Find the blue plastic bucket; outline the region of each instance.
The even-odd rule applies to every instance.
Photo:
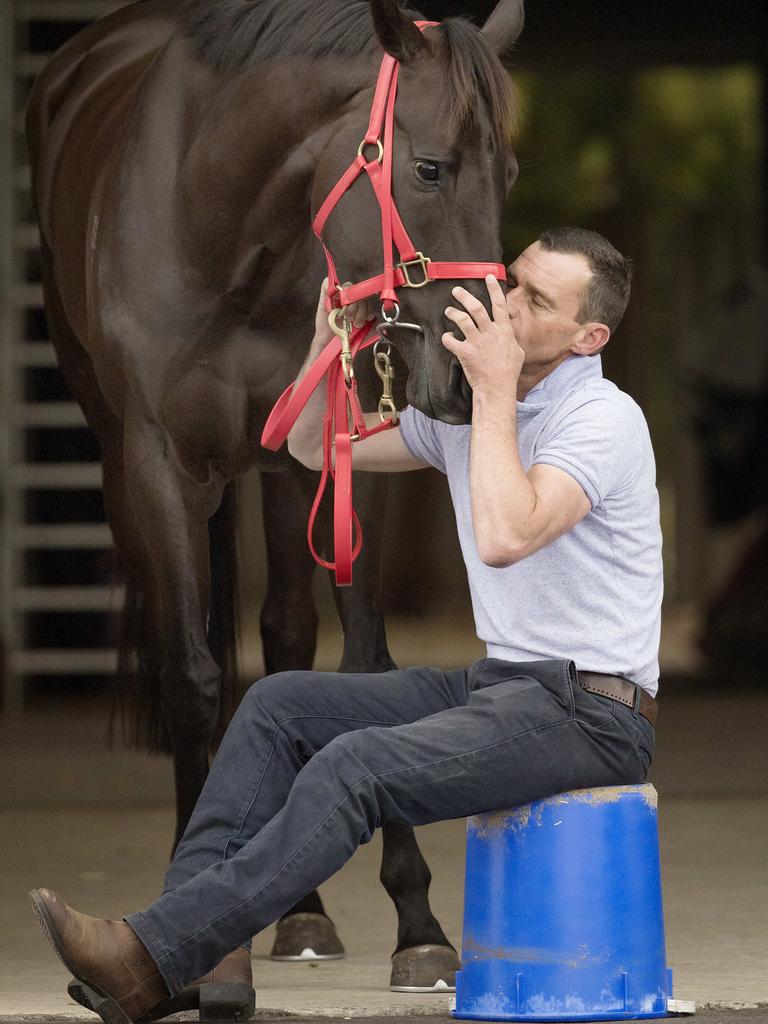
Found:
[[[657,822],[657,795],[653,786],[647,784],[579,790],[554,796],[517,809],[475,816],[468,821],[462,968],[456,977],[456,1017],[461,1019],[567,1021],[666,1017],[668,1000],[671,996],[671,974],[666,965]]]

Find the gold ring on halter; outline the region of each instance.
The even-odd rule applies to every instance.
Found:
[[[366,145],[378,145],[378,153],[376,162],[380,164],[383,162],[384,150],[383,145],[380,139],[378,139],[373,142],[368,143],[364,138],[358,149],[358,156],[363,156],[363,151]]]

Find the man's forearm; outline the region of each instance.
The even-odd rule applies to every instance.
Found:
[[[525,472],[519,457],[515,401],[504,395],[495,398],[474,392],[473,403],[470,466],[470,490],[475,539],[480,557],[486,564],[499,567],[515,563],[526,540],[526,524],[530,521],[536,507],[536,493]]]
[[[323,419],[325,411],[325,379],[323,378],[313,392],[301,413],[288,434],[288,448],[290,453],[304,465],[312,469],[319,469],[322,465],[322,449]],[[327,342],[315,335],[308,354],[296,379],[297,384],[303,378],[316,358],[320,355]]]

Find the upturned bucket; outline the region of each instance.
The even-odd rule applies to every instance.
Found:
[[[456,978],[456,1018],[511,1021],[617,1020],[667,1017],[672,985],[666,962],[657,821],[657,792],[651,784],[575,790],[511,810],[478,815],[468,820],[462,967]]]

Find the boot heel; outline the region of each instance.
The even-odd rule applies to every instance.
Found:
[[[180,993],[160,1003],[149,1012],[138,1020],[136,1024],[151,1024],[177,1012],[197,1010],[198,1006],[198,995],[199,991],[197,987],[190,987],[185,989]],[[68,993],[73,1000],[89,1010],[94,1010],[84,990],[84,984],[77,979],[72,978],[68,986]]]
[[[199,993],[199,1021],[203,1024],[231,1024],[252,1019],[255,1011],[255,993],[253,987],[245,983],[237,982],[211,983],[200,986]]]
[[[67,988],[72,996],[72,989],[76,987],[79,989],[76,1001],[94,1012],[107,1024],[132,1024],[130,1019],[112,997],[102,994],[82,981],[76,980]]]

